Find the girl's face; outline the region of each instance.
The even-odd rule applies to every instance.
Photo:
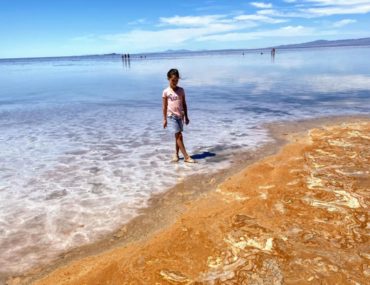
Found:
[[[179,79],[176,75],[172,75],[169,79],[169,83],[171,88],[176,88],[178,83]]]

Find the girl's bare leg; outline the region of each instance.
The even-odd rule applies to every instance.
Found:
[[[177,139],[175,142],[176,146],[176,152],[175,154],[178,158],[179,156],[179,147],[177,143]]]
[[[175,134],[176,142],[177,145],[176,150],[179,148],[179,149],[182,153],[184,157],[184,159],[190,158],[189,157],[189,156],[186,151],[183,141],[183,137],[181,132]]]

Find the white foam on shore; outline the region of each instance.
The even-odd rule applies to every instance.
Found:
[[[106,107],[91,111],[87,111],[82,115],[68,120],[52,121],[41,124],[31,124],[21,133],[18,128],[7,129],[3,134],[1,161],[1,182],[0,199],[7,202],[0,206],[0,219],[1,231],[0,244],[1,252],[0,268],[5,271],[20,271],[54,257],[60,252],[73,247],[92,242],[130,220],[137,215],[139,209],[145,207],[151,195],[163,191],[176,184],[178,180],[193,174],[207,173],[228,167],[232,154],[242,150],[252,149],[269,140],[266,130],[251,125],[250,129],[234,123],[232,129],[218,124],[218,132],[207,132],[207,125],[215,125],[215,121],[202,120],[193,130],[190,125],[184,135],[190,153],[200,156],[197,164],[192,165],[184,164],[181,160],[177,165],[170,162],[174,149],[174,138],[160,127],[161,121],[154,112],[147,110],[144,118],[132,110],[123,111],[116,107]],[[84,120],[88,120],[90,124],[84,124]]]

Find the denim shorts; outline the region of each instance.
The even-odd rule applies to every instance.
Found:
[[[169,130],[175,134],[183,131],[183,124],[182,119],[174,116],[168,116],[167,119],[167,126],[168,130]]]

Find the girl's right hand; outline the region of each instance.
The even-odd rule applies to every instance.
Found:
[[[163,128],[166,128],[167,126],[167,119],[164,119],[163,122]]]

